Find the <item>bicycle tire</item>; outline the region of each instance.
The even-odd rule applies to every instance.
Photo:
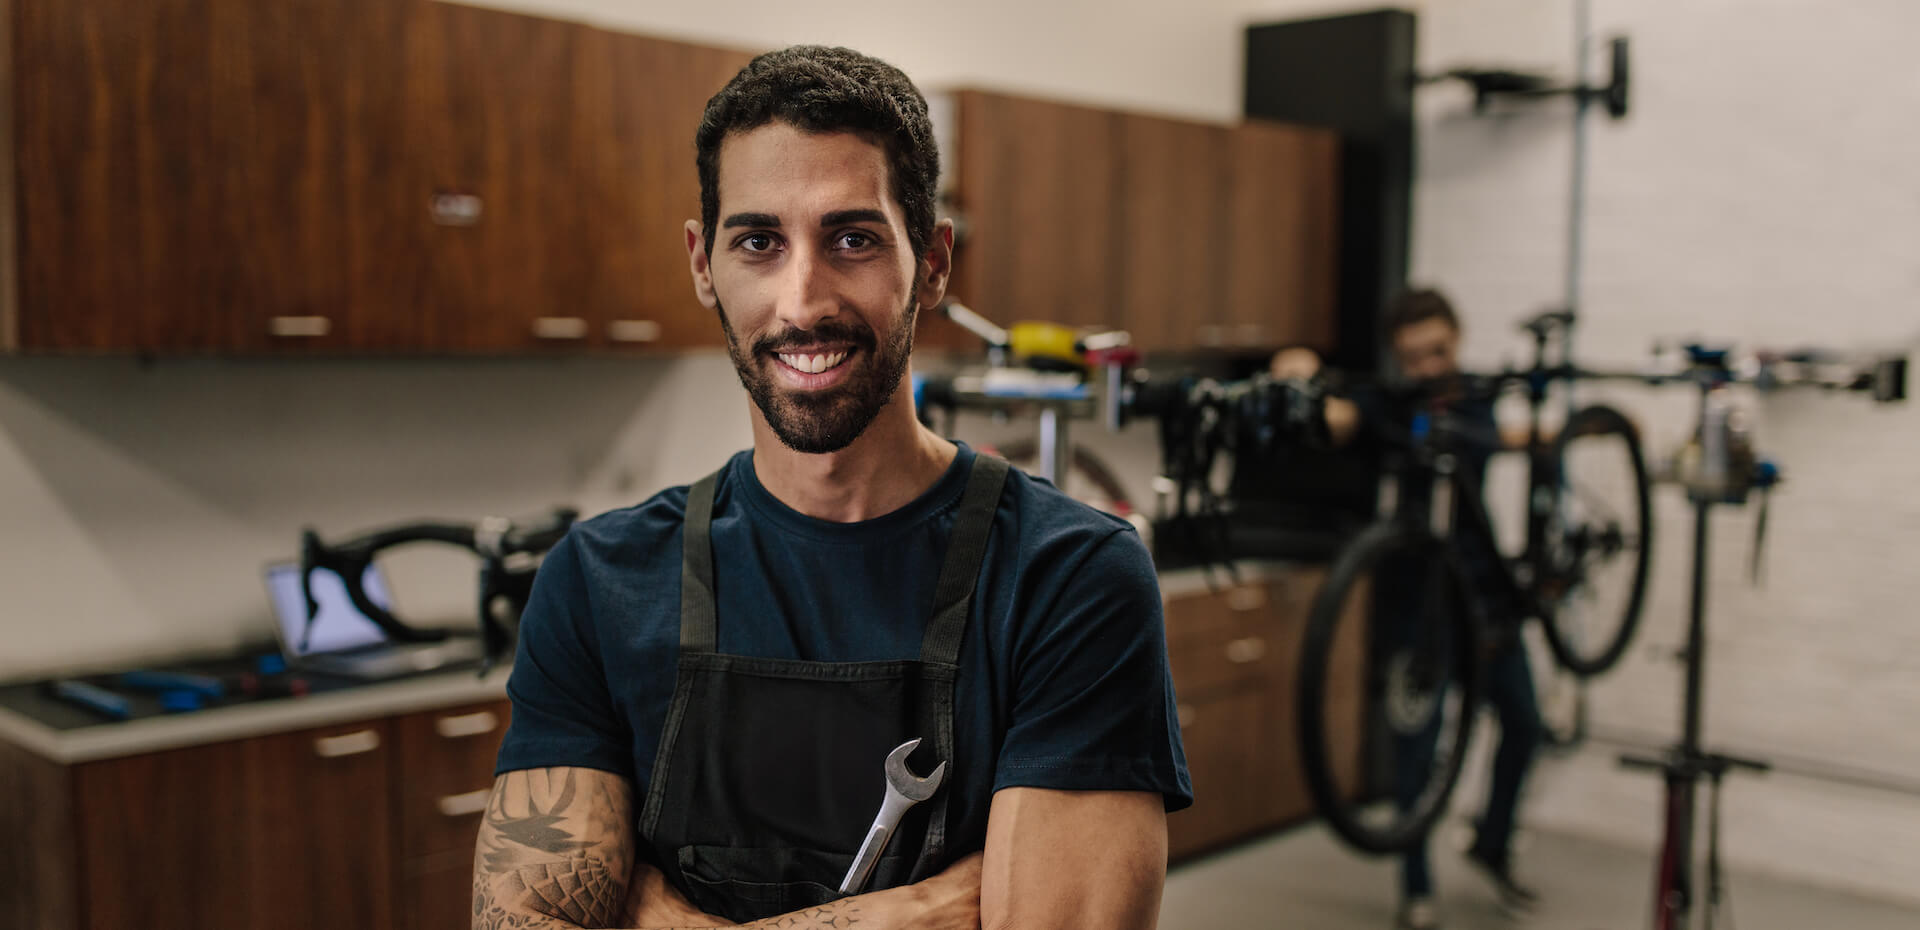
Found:
[[[1364,853],[1381,855],[1405,851],[1423,840],[1444,809],[1459,778],[1480,697],[1481,623],[1462,567],[1448,544],[1430,533],[1383,523],[1367,528],[1339,553],[1312,604],[1299,656],[1295,700],[1302,770],[1316,811],[1347,844]],[[1361,638],[1362,729],[1357,758],[1340,758],[1349,747],[1334,745],[1339,733],[1328,725],[1330,709],[1345,708],[1345,695],[1332,695],[1333,669],[1343,647],[1354,648],[1343,636]],[[1393,609],[1374,609],[1375,572],[1403,573],[1411,565],[1428,566],[1427,584],[1438,578],[1438,597],[1429,586],[1407,602],[1408,585],[1393,593],[1396,605],[1437,609],[1432,616],[1402,616],[1381,622]],[[1394,675],[1416,680],[1437,670],[1447,676],[1433,691],[1432,714],[1444,715],[1395,721]],[[1396,769],[1385,810],[1366,780],[1384,762]],[[1422,764],[1419,747],[1408,749],[1409,727],[1424,728],[1433,724],[1432,743]],[[1423,633],[1415,645],[1393,643],[1393,625],[1409,630],[1438,631],[1439,639]],[[1407,762],[1426,771],[1407,776],[1399,758],[1381,753],[1407,751]],[[1342,785],[1343,771],[1359,762],[1359,783]],[[1403,670],[1401,662],[1425,661],[1421,674]],[[1411,704],[1419,704],[1418,687],[1413,687]]]
[[[1575,411],[1554,441],[1550,454],[1560,491],[1552,505],[1556,514],[1563,511],[1565,499],[1581,497],[1567,476],[1570,450],[1574,443],[1589,443],[1595,439],[1617,439],[1625,452],[1626,480],[1631,498],[1616,519],[1635,521],[1635,526],[1581,524],[1571,529],[1558,523],[1549,532],[1544,564],[1535,567],[1535,590],[1541,603],[1543,626],[1549,646],[1559,664],[1576,675],[1589,678],[1609,670],[1621,659],[1636,633],[1644,606],[1652,543],[1652,517],[1648,477],[1637,430],[1625,415],[1611,407],[1591,406]],[[1625,555],[1628,574],[1621,606],[1604,612],[1617,615],[1618,620],[1591,631],[1568,607],[1571,598],[1591,582],[1595,539],[1602,559],[1610,562]]]

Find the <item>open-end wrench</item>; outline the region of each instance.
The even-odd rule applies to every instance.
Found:
[[[878,861],[906,812],[915,805],[930,798],[939,788],[944,778],[946,762],[942,760],[926,778],[915,776],[905,762],[922,740],[917,738],[901,745],[891,752],[885,761],[886,793],[882,804],[854,861],[839,890],[843,894],[858,894],[864,890]]]

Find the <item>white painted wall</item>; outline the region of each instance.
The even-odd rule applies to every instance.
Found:
[[[266,633],[257,564],[291,551],[303,523],[335,534],[410,515],[464,517],[572,502],[592,512],[692,478],[748,442],[739,391],[721,355],[673,360],[247,362],[0,359],[0,678],[234,644]],[[1884,345],[1920,337],[1920,128],[1920,76],[1905,45],[1920,28],[1920,6],[1901,0],[1594,0],[1596,26],[1635,39],[1636,113],[1624,123],[1595,122],[1583,354],[1593,361],[1635,361],[1653,335],[1700,333],[1757,341]],[[1920,736],[1905,725],[1920,709],[1910,554],[1920,542],[1920,503],[1911,490],[1919,413],[1812,396],[1765,402],[1760,433],[1792,477],[1775,510],[1769,587],[1749,592],[1737,579],[1749,516],[1723,516],[1717,544],[1710,739],[1901,774],[1920,772]],[[813,41],[852,45],[893,60],[928,86],[984,85],[1099,104],[1223,120],[1238,114],[1244,24],[1375,4],[1240,1],[900,3],[845,12],[813,5],[725,2],[665,4],[587,0],[489,0],[493,4],[746,49]],[[1568,132],[1563,110],[1552,104],[1498,118],[1469,118],[1464,97],[1438,88],[1422,98],[1414,277],[1449,289],[1466,312],[1471,359],[1493,364],[1517,349],[1505,325],[1560,295]],[[1734,784],[1728,798],[1730,856],[1741,864],[1893,895],[1915,896],[1920,801],[1778,775]],[[1568,68],[1571,0],[1432,0],[1420,8],[1422,64],[1501,63]],[[1658,784],[1614,772],[1605,751],[1543,767],[1529,804],[1532,821],[1653,848]],[[1675,733],[1679,670],[1639,656],[1595,692],[1597,722],[1616,731]],[[433,615],[463,616],[472,576],[460,557],[418,555],[395,566],[403,602]],[[1685,593],[1684,514],[1669,501],[1645,644],[1677,643]],[[1626,400],[1661,446],[1679,436],[1687,411],[1670,399],[1634,394]],[[1152,444],[1132,435],[1100,443],[1141,471]]]
[[[1593,364],[1636,364],[1655,337],[1705,336],[1751,346],[1914,347],[1920,336],[1920,133],[1904,115],[1920,112],[1920,75],[1905,37],[1920,29],[1920,5],[1892,0],[1758,0],[1676,3],[1653,0],[1592,0],[1595,29],[1633,38],[1634,113],[1622,122],[1593,121],[1581,355]],[[1920,765],[1920,737],[1908,723],[1920,710],[1915,601],[1920,585],[1908,564],[1919,542],[1920,408],[1873,409],[1856,397],[1788,396],[1754,402],[1762,445],[1786,466],[1790,481],[1774,502],[1765,587],[1746,585],[1753,513],[1729,512],[1714,521],[1706,739],[1731,751],[1796,757],[1912,783]],[[1507,323],[1556,301],[1561,294],[1571,137],[1567,105],[1548,104],[1474,118],[1465,90],[1433,89],[1421,98],[1412,277],[1447,289],[1465,312],[1468,357],[1486,366],[1521,356]],[[1726,796],[1728,857],[1746,866],[1910,898],[1920,897],[1920,798],[1782,775],[1734,780]],[[1691,516],[1676,492],[1660,494],[1658,564],[1641,649],[1593,691],[1595,725],[1614,734],[1661,741],[1678,736],[1683,670],[1655,653],[1685,641]],[[1424,6],[1419,37],[1423,68],[1506,63],[1572,71],[1572,3],[1528,0],[1453,0]],[[1612,747],[1543,767],[1530,800],[1532,821],[1653,847],[1660,816],[1658,779],[1616,771]],[[1675,392],[1612,391],[1647,426],[1653,448],[1669,451],[1691,423],[1690,398]]]

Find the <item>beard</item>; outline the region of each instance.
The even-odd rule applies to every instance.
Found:
[[[730,325],[724,307],[716,303],[729,354],[741,383],[780,441],[794,451],[809,454],[840,452],[861,436],[895,394],[910,361],[917,308],[911,297],[898,325],[883,343],[866,323],[828,320],[809,330],[787,330],[762,336],[749,348],[743,347]],[[774,354],[791,346],[821,341],[846,343],[854,348],[842,365],[858,365],[841,384],[820,391],[798,391],[779,388],[770,367],[779,363]]]

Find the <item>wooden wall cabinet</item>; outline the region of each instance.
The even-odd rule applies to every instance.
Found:
[[[961,301],[995,321],[1037,320],[1128,329],[1143,349],[1176,351],[1204,348],[1267,349],[1297,342],[1330,349],[1336,314],[1338,145],[1329,131],[1251,121],[1231,126],[1125,113],[972,90],[956,94],[959,164],[952,195],[969,227],[951,291]],[[923,325],[922,342],[970,347],[969,339]]]
[[[454,930],[469,926],[472,852],[509,706],[495,702],[65,766],[0,744],[0,784],[12,789],[0,803],[0,816],[19,861],[0,860],[7,880],[32,875],[31,885],[0,897],[0,918],[6,925],[54,930],[105,930],[133,926],[297,930],[332,930],[337,927]]]
[[[1168,819],[1170,858],[1177,860],[1302,821],[1314,815],[1299,760],[1294,688],[1300,645],[1310,604],[1325,574],[1322,568],[1288,567],[1274,570],[1263,579],[1226,589],[1169,597],[1166,602],[1168,645],[1185,748],[1196,797],[1194,806]],[[1332,731],[1342,742],[1335,754],[1348,765],[1343,780],[1357,790],[1364,736],[1361,636],[1350,637],[1337,647],[1332,689],[1351,699],[1334,702]],[[1358,623],[1341,626],[1363,634]]]
[[[139,352],[526,353],[546,349],[719,345],[720,329],[692,296],[680,227],[698,211],[691,139],[705,100],[750,57],[744,53],[624,35],[573,23],[428,0],[8,0],[14,9],[1,89],[16,114],[11,139],[0,137],[14,202],[0,219],[0,273],[17,258],[19,275],[0,277],[0,349],[55,353]]]

